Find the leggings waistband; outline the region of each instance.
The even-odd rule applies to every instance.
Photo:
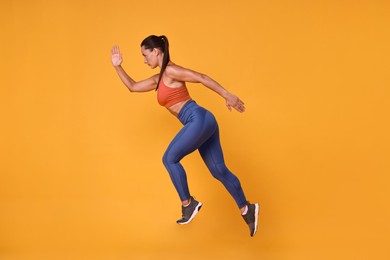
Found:
[[[178,115],[178,118],[184,125],[186,120],[185,119],[187,114],[192,112],[193,110],[198,108],[200,107],[194,100],[190,100],[182,107]]]

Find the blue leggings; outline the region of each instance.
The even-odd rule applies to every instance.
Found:
[[[234,174],[229,171],[225,164],[219,136],[219,128],[214,116],[208,111],[191,100],[184,105],[178,116],[179,119],[184,126],[174,138],[168,147],[163,157],[163,162],[170,175],[172,181],[182,201],[189,199],[190,195],[185,171],[180,162],[182,158],[198,149],[202,158],[213,176],[222,183],[234,199],[239,208],[245,207],[246,199],[239,180]]]

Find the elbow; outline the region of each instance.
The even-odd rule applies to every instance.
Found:
[[[198,81],[203,84],[207,83],[210,79],[210,77],[205,74],[201,74],[199,75],[199,79]]]
[[[202,74],[201,77],[201,83],[206,86],[209,86],[214,84],[214,80],[210,77],[208,75]]]
[[[131,92],[134,92],[134,87],[130,84],[126,84],[127,89]]]
[[[206,74],[202,74],[202,73],[199,75],[200,79],[201,80],[205,80],[209,78]]]

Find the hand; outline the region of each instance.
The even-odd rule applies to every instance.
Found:
[[[240,100],[237,96],[234,95],[229,93],[226,98],[226,105],[231,112],[232,108],[232,107],[237,110],[237,111],[241,113],[245,111],[245,109],[244,102]]]
[[[121,65],[123,61],[122,56],[120,52],[119,46],[113,46],[111,51],[111,55],[112,63],[114,67],[119,66]]]

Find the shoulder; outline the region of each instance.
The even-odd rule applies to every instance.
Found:
[[[204,74],[197,72],[193,70],[182,67],[175,64],[170,64],[166,67],[165,71],[165,75],[173,81],[184,82],[199,83],[203,83],[206,78],[208,78]]]
[[[186,81],[183,76],[186,74],[186,69],[178,65],[174,64],[169,64],[164,71],[165,77],[168,80],[165,82],[171,81],[172,83],[175,82],[181,82],[181,84]]]
[[[166,75],[170,77],[172,77],[182,74],[180,73],[184,73],[186,70],[186,69],[178,65],[174,64],[170,64],[166,67],[165,71]]]
[[[202,77],[202,74],[198,72],[192,70],[175,64],[170,64],[166,67],[165,74],[165,75],[172,79],[172,80],[188,82],[187,81],[195,82],[193,81],[197,82],[200,77]]]

